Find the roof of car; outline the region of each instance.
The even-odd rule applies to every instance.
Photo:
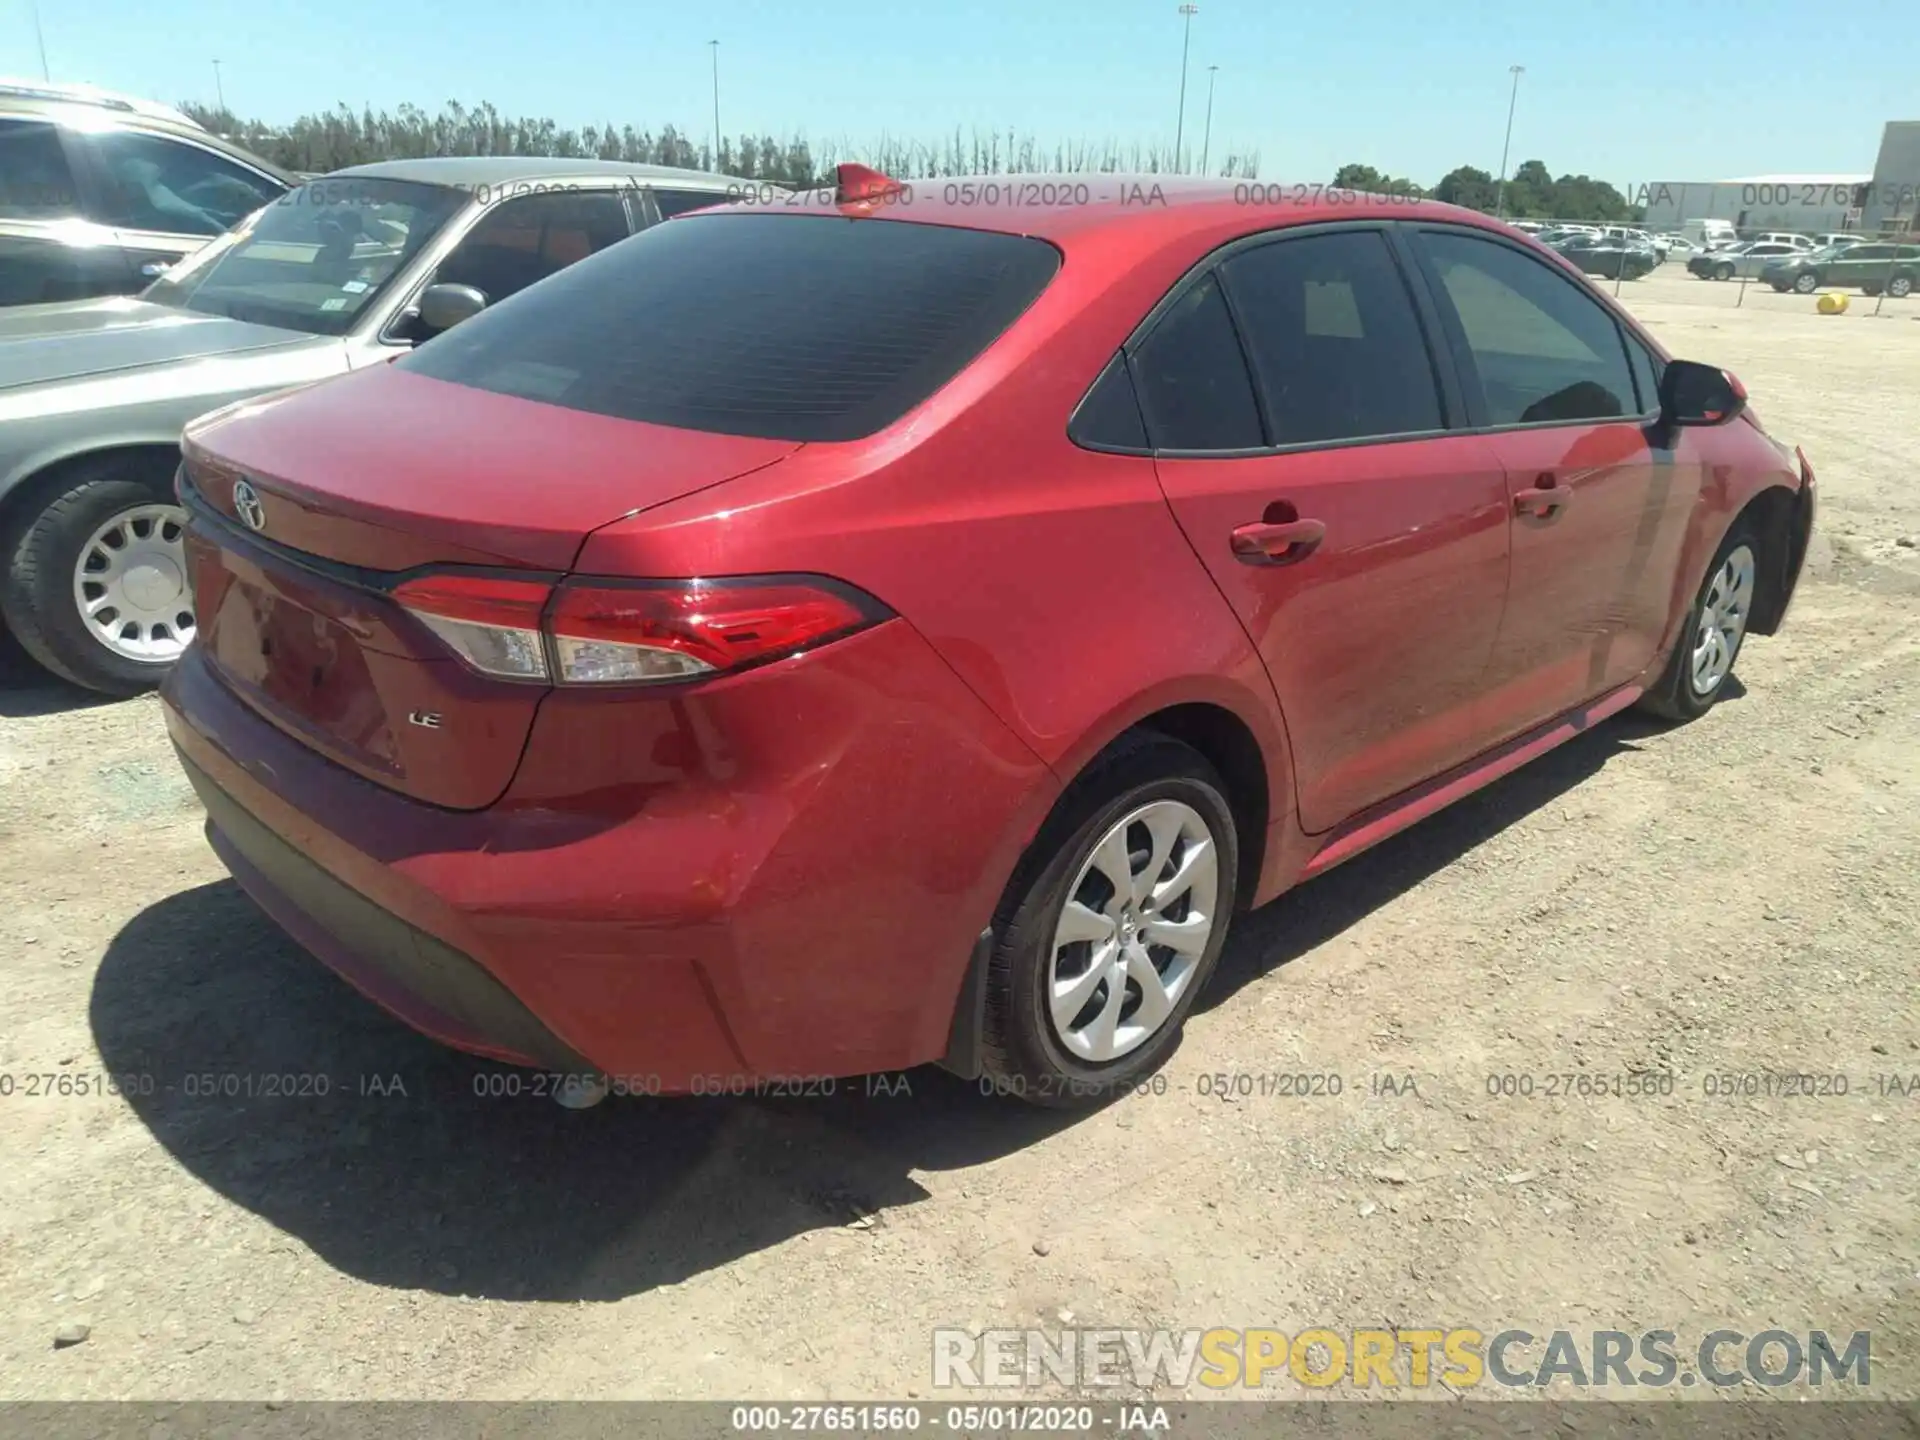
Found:
[[[1484,228],[1508,228],[1484,214],[1435,201],[1335,189],[1324,184],[1124,173],[1051,174],[942,177],[901,182],[901,190],[865,202],[837,203],[833,189],[802,191],[770,200],[759,195],[701,212],[702,216],[754,213],[866,216],[1028,235],[1052,241],[1084,240],[1096,232],[1184,232],[1254,217],[1279,225],[1317,220],[1390,218],[1465,221]]]
[[[665,166],[593,159],[509,156],[476,156],[468,157],[433,157],[375,162],[330,172],[331,176],[360,176],[464,187],[480,185],[495,186],[543,181],[603,177],[638,179],[683,185],[698,189],[736,187],[749,183],[726,175]]]
[[[48,106],[83,106],[164,121],[196,130],[203,128],[178,108],[137,96],[111,91],[93,85],[29,80],[13,77],[0,77],[0,104],[10,109],[37,108]]]

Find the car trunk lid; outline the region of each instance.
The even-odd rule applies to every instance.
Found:
[[[445,566],[479,567],[552,580],[569,570],[588,533],[609,522],[776,462],[798,444],[679,430],[569,411],[396,371],[384,365],[294,394],[232,406],[191,426],[187,438],[188,555],[200,647],[220,677],[263,718],[367,779],[444,807],[470,809],[491,805],[510,783],[546,683],[484,677],[459,659],[391,593],[402,576]]]

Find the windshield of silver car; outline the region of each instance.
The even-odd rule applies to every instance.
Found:
[[[320,335],[343,335],[468,198],[453,188],[386,179],[342,177],[312,181],[262,209],[236,234],[214,243],[221,251],[206,264],[196,256],[149,287],[142,297],[152,302]]]

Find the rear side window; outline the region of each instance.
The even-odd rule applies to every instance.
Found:
[[[695,430],[802,441],[850,441],[885,427],[952,379],[1025,310],[1058,271],[1059,253],[1042,241],[1021,236],[886,220],[722,214],[657,225],[476,316],[396,363],[434,378],[583,411]]]
[[[1265,442],[1250,375],[1231,318],[1215,278],[1211,274],[1181,294],[1135,350],[1133,367],[1152,444],[1160,450],[1233,450],[1259,448]]]
[[[1075,443],[1092,449],[1131,452],[1145,451],[1149,444],[1124,352],[1116,353],[1070,419],[1068,435]]]
[[[1407,288],[1384,237],[1379,232],[1358,231],[1286,239],[1239,254],[1224,265],[1225,276],[1268,407],[1273,444],[1280,445],[1413,434],[1443,429],[1441,404],[1433,367]]]
[[[1497,426],[1608,419],[1639,413],[1622,337],[1612,315],[1579,287],[1536,260],[1498,242],[1456,233],[1426,231],[1415,234],[1416,243],[1425,251],[1454,314],[1483,396],[1486,424]]]
[[[75,215],[79,208],[73,178],[54,125],[36,121],[0,120],[0,219],[52,219]]]

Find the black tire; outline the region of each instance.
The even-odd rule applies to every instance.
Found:
[[[80,464],[62,475],[52,490],[33,499],[0,539],[0,614],[25,651],[49,672],[82,687],[113,695],[132,695],[153,687],[164,677],[170,662],[143,662],[116,654],[92,636],[74,600],[72,581],[81,546],[114,515],[137,506],[174,502],[170,467],[129,457],[106,457]]]
[[[1731,264],[1722,263],[1714,268],[1713,278],[1718,281],[1727,281],[1732,279],[1735,273],[1734,268]]]
[[[1913,283],[1910,277],[1903,275],[1897,275],[1888,282],[1885,293],[1891,298],[1906,298],[1912,291]]]
[[[1818,277],[1811,273],[1803,273],[1796,277],[1792,284],[1793,291],[1803,295],[1812,294],[1818,289],[1819,283]]]
[[[1766,583],[1758,563],[1762,551],[1757,537],[1747,524],[1738,521],[1720,545],[1705,573],[1675,638],[1673,650],[1658,682],[1638,701],[1638,709],[1681,724],[1701,717],[1717,702],[1733,675],[1747,633],[1744,622],[1723,675],[1704,693],[1695,684],[1691,664],[1694,641],[1699,632],[1703,607],[1716,577],[1735,551],[1745,546],[1754,562],[1754,589],[1747,606],[1748,619],[1761,600],[1760,587]]]
[[[982,1089],[988,1093],[1012,1095],[1052,1109],[1100,1104],[1159,1067],[1177,1044],[1183,1022],[1216,965],[1234,913],[1239,858],[1236,825],[1218,774],[1202,755],[1180,742],[1147,731],[1123,739],[1093,764],[1058,802],[1010,883],[995,918],[996,942],[989,959],[986,981]],[[1132,810],[1156,800],[1177,800],[1194,809],[1212,834],[1217,868],[1213,927],[1200,958],[1165,1022],[1138,1046],[1112,1061],[1095,1064],[1068,1053],[1056,1033],[1046,1000],[1055,931],[1072,885],[1107,832]]]
[[[1860,287],[1863,294],[1870,297],[1878,296],[1881,291],[1881,286],[1876,283],[1863,283]]]

